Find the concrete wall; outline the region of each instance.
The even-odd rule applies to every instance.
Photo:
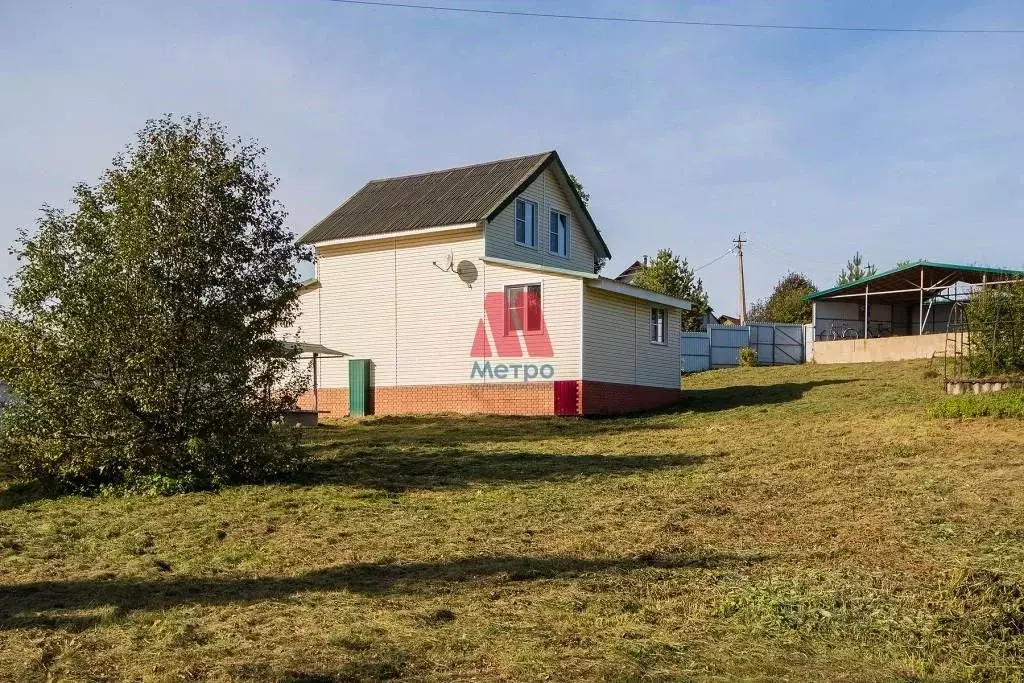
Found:
[[[815,341],[813,347],[813,359],[815,363],[824,364],[878,362],[928,358],[947,352],[947,335],[943,333],[870,339],[857,339],[830,341]]]

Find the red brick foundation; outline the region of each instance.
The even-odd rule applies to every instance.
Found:
[[[390,415],[424,413],[454,413],[469,414],[476,413],[510,415],[553,415],[553,384],[549,382],[530,382],[526,383],[467,384],[459,385],[429,385],[398,387],[376,387],[372,389],[373,414]],[[322,419],[336,419],[348,415],[348,390],[320,388],[318,406]],[[312,393],[308,392],[299,399],[300,408],[313,409]]]
[[[372,400],[374,415],[384,415],[427,413],[440,413],[520,415],[554,415],[554,390],[552,382],[530,382],[526,383],[508,383],[410,386],[404,387],[374,387]],[[680,399],[680,390],[663,388],[579,380],[578,414],[584,415],[619,414],[644,411],[672,404]],[[322,420],[338,419],[348,415],[348,389],[320,388],[318,392],[318,406]],[[299,398],[299,407],[310,411],[313,407],[313,397],[310,391]]]
[[[681,389],[633,385],[583,380],[580,384],[580,399],[582,415],[622,414],[646,411],[676,403],[681,397]]]

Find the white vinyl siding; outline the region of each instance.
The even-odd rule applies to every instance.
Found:
[[[552,168],[548,168],[520,193],[519,198],[535,202],[542,229],[540,248],[533,248],[516,243],[515,219],[517,202],[513,201],[486,225],[485,248],[487,256],[591,273],[594,268],[594,248],[582,228],[585,219],[574,211],[566,193]],[[550,252],[549,243],[550,214],[552,210],[560,212],[569,217],[568,228],[567,257],[560,256]]]
[[[320,343],[319,307],[320,303],[320,286],[315,286],[304,291],[299,295],[297,315],[293,325],[279,330],[277,334],[278,338],[290,341],[303,341],[311,343]]]
[[[543,327],[550,340],[553,353],[553,358],[515,358],[503,359],[491,357],[492,364],[505,362],[514,363],[527,362],[553,365],[555,372],[553,380],[580,379],[580,302],[582,281],[575,277],[544,273],[500,265],[485,264],[486,288],[488,292],[503,291],[506,286],[540,284],[544,323]],[[467,342],[464,352],[467,359],[469,346]]]
[[[579,379],[581,279],[537,272],[484,263],[480,258],[483,250],[481,230],[474,229],[449,233],[437,233],[325,248],[320,258],[321,300],[320,344],[373,362],[375,387],[474,383],[486,380],[470,377],[474,360],[507,363],[551,364],[555,370],[554,379]],[[504,292],[506,286],[540,284],[544,322],[555,355],[551,358],[507,358],[473,359],[470,354],[478,324],[484,317],[484,297],[487,292]],[[347,368],[349,357],[321,360],[320,387],[347,388]],[[450,249],[457,272],[444,272],[432,264],[444,262]]]
[[[665,308],[664,344],[651,344],[651,304],[647,301],[584,287],[583,300],[583,380],[673,388],[680,387],[679,338],[681,320],[679,309]]]

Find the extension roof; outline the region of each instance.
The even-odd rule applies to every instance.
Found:
[[[938,263],[926,261],[920,261],[876,274],[847,284],[841,285],[805,296],[804,300],[817,301],[828,299],[840,299],[868,295],[874,298],[881,297],[888,301],[918,301],[921,292],[922,272],[925,291],[933,294],[957,283],[980,284],[997,280],[1024,278],[1024,271],[1001,268]]]
[[[493,219],[528,185],[554,163],[563,186],[578,212],[587,219],[586,229],[600,257],[610,258],[609,251],[559,157],[555,150],[543,153],[412,175],[370,181],[329,215],[314,226],[298,240],[303,244],[313,244],[337,240],[374,236],[480,222]]]

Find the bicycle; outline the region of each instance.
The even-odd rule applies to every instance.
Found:
[[[818,337],[820,341],[832,341],[842,339],[855,339],[859,336],[856,330],[844,324],[838,325],[834,321],[829,328],[821,332]]]
[[[874,328],[868,327],[867,333],[869,338],[883,338],[892,336],[892,329],[879,323]]]

